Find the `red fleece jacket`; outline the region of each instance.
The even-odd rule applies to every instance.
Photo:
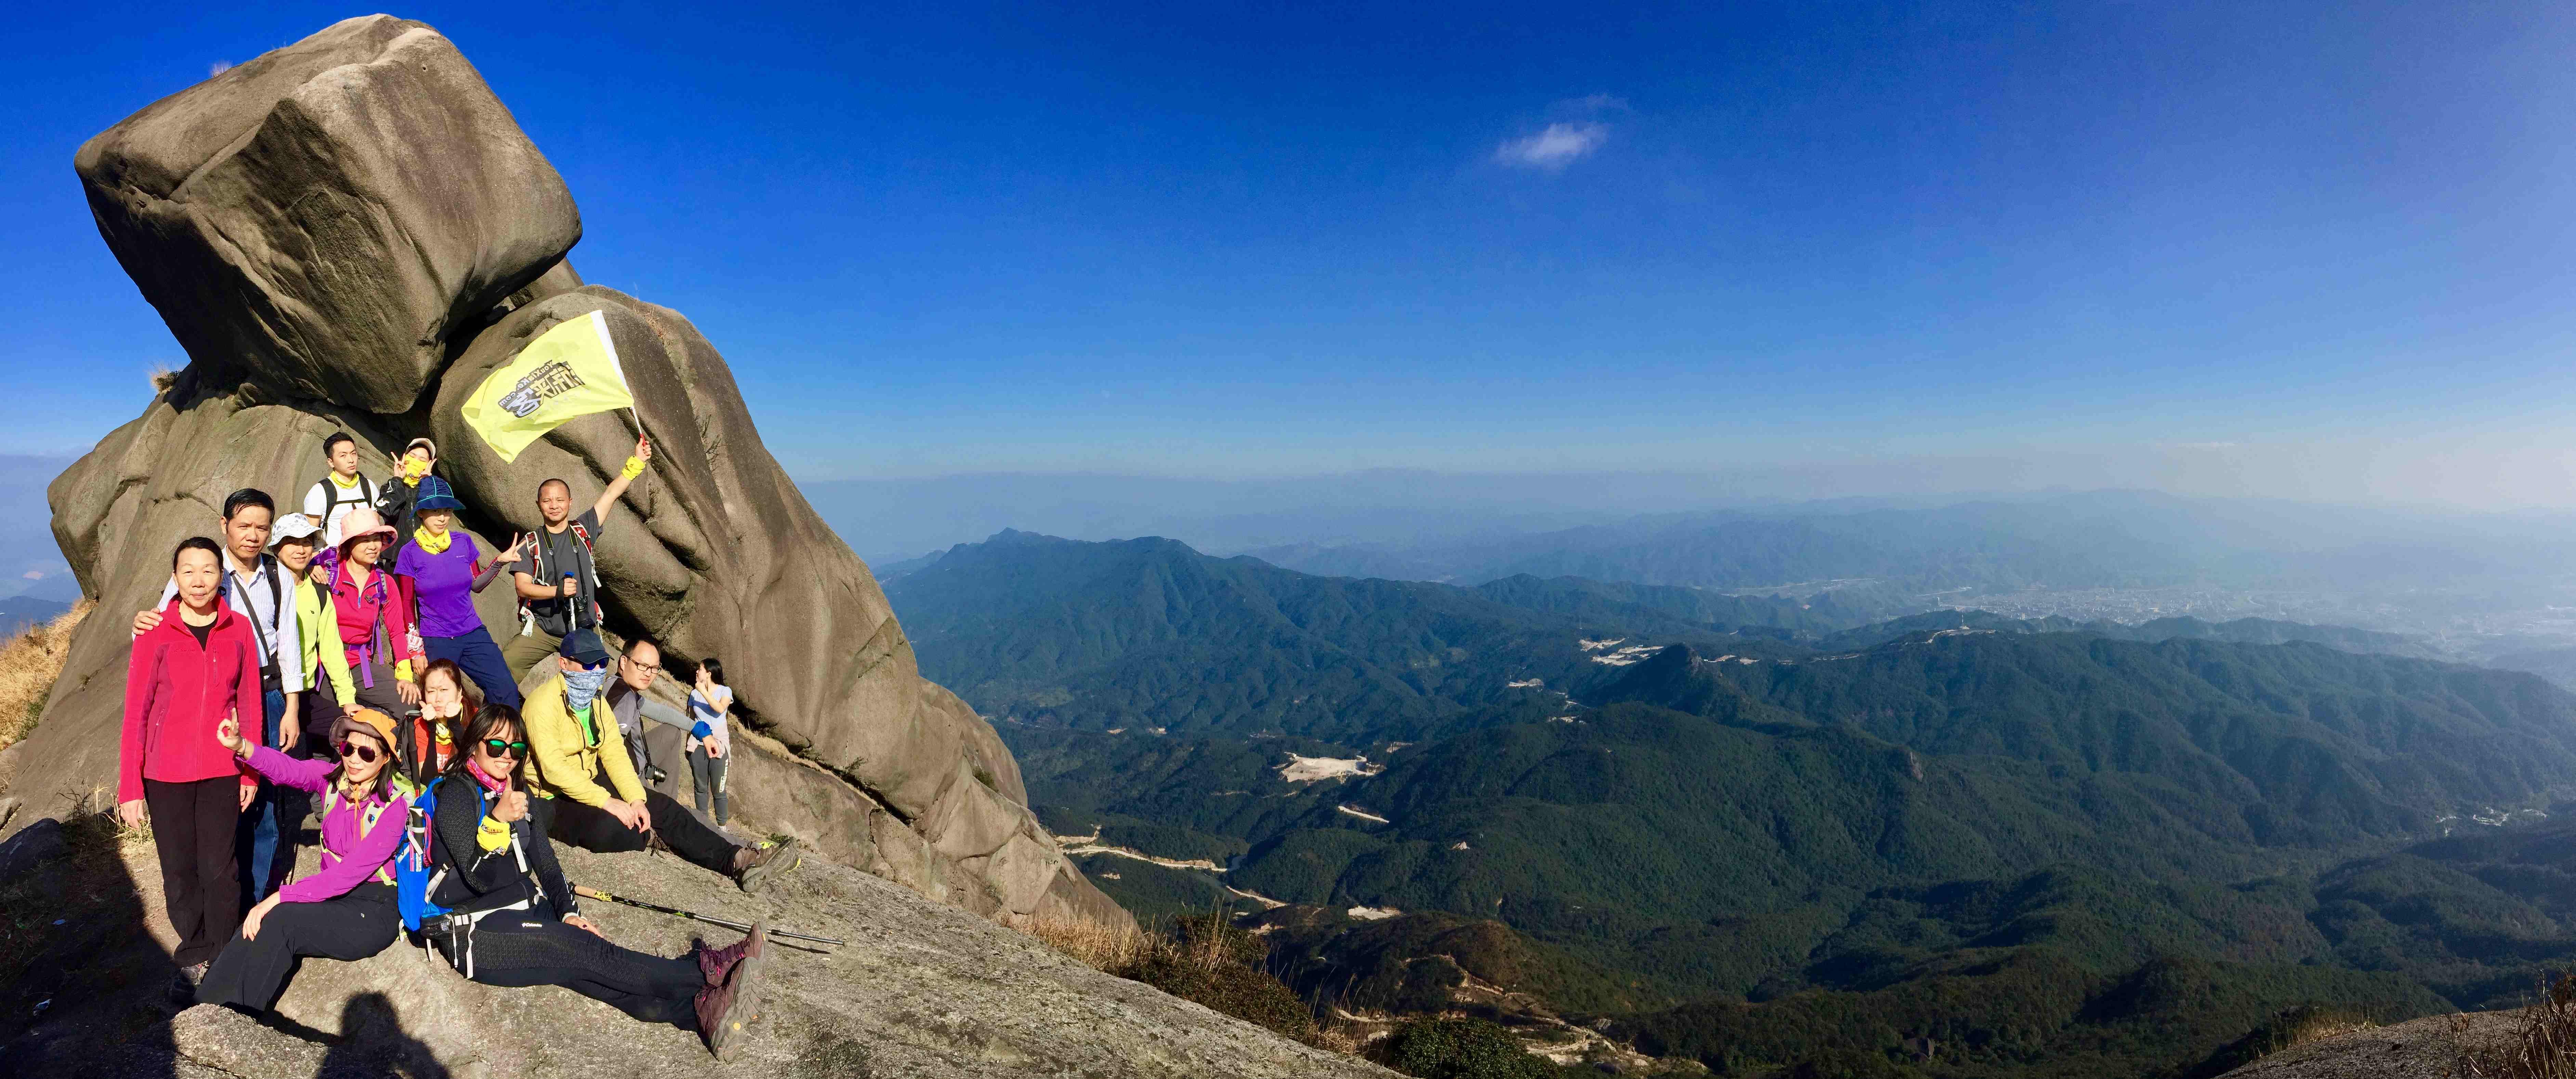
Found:
[[[121,747],[118,802],[143,798],[142,781],[189,782],[234,775],[246,786],[256,786],[258,779],[215,739],[218,726],[227,718],[236,718],[244,731],[258,731],[264,719],[259,650],[248,622],[221,606],[203,647],[182,621],[180,601],[174,599],[164,610],[162,623],[134,640],[129,664]]]

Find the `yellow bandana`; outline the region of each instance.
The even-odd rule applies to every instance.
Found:
[[[454,532],[431,533],[426,527],[415,528],[414,540],[423,550],[432,555],[443,554],[452,541]]]
[[[337,487],[346,490],[353,490],[358,489],[361,477],[353,475],[344,479],[335,472],[331,472],[326,475]]]

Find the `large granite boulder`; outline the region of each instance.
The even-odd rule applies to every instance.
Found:
[[[671,671],[709,655],[723,658],[744,720],[763,734],[730,783],[741,815],[754,827],[800,835],[841,860],[998,920],[1024,926],[1042,916],[1129,922],[1066,861],[1028,809],[1018,769],[991,726],[953,695],[922,680],[909,642],[866,566],[821,520],[763,445],[721,354],[679,313],[582,281],[561,258],[579,227],[559,182],[450,44],[426,27],[380,16],[344,22],[156,104],[89,142],[79,157],[103,234],[195,357],[139,418],[112,433],[50,486],[56,538],[87,592],[105,606],[80,629],[39,728],[0,757],[0,787],[36,806],[113,786],[130,613],[156,597],[179,539],[213,532],[226,493],[257,486],[291,508],[322,474],[321,438],[346,429],[370,450],[379,477],[404,442],[426,434],[442,447],[441,469],[470,506],[461,523],[489,550],[540,524],[533,497],[543,479],[564,478],[587,505],[630,455],[638,419],[658,447],[650,468],[604,520],[596,550],[611,634],[661,637]],[[461,421],[462,398],[549,326],[602,311],[637,401],[633,411],[576,418],[505,463]],[[363,191],[366,225],[317,247],[310,222],[278,209]],[[477,605],[498,638],[518,628],[509,589],[490,588]]]
[[[582,233],[567,187],[452,43],[420,23],[377,15],[347,20],[155,103],[86,142],[74,159],[100,229],[113,252],[197,364],[230,369],[279,393],[327,399],[374,412],[409,411],[441,364],[453,332],[557,263]]]

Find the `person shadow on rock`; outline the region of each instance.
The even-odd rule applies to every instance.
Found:
[[[404,1032],[392,1001],[380,992],[356,994],[344,1006],[340,1023],[340,1036],[324,1056],[314,1079],[381,1079],[398,1076],[404,1079],[451,1079],[450,1071],[437,1061],[426,1044]]]

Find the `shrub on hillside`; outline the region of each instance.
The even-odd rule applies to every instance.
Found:
[[[1477,1019],[1435,1019],[1408,1023],[1386,1039],[1372,1055],[1388,1067],[1422,1079],[1555,1079],[1564,1071],[1552,1062],[1526,1052],[1517,1038],[1497,1024]]]
[[[1308,1044],[1323,1044],[1309,1005],[1265,969],[1268,947],[1261,939],[1230,924],[1227,910],[1182,920],[1165,933],[1111,930],[1040,922],[1034,935],[1065,953],[1105,973],[1133,980]]]

